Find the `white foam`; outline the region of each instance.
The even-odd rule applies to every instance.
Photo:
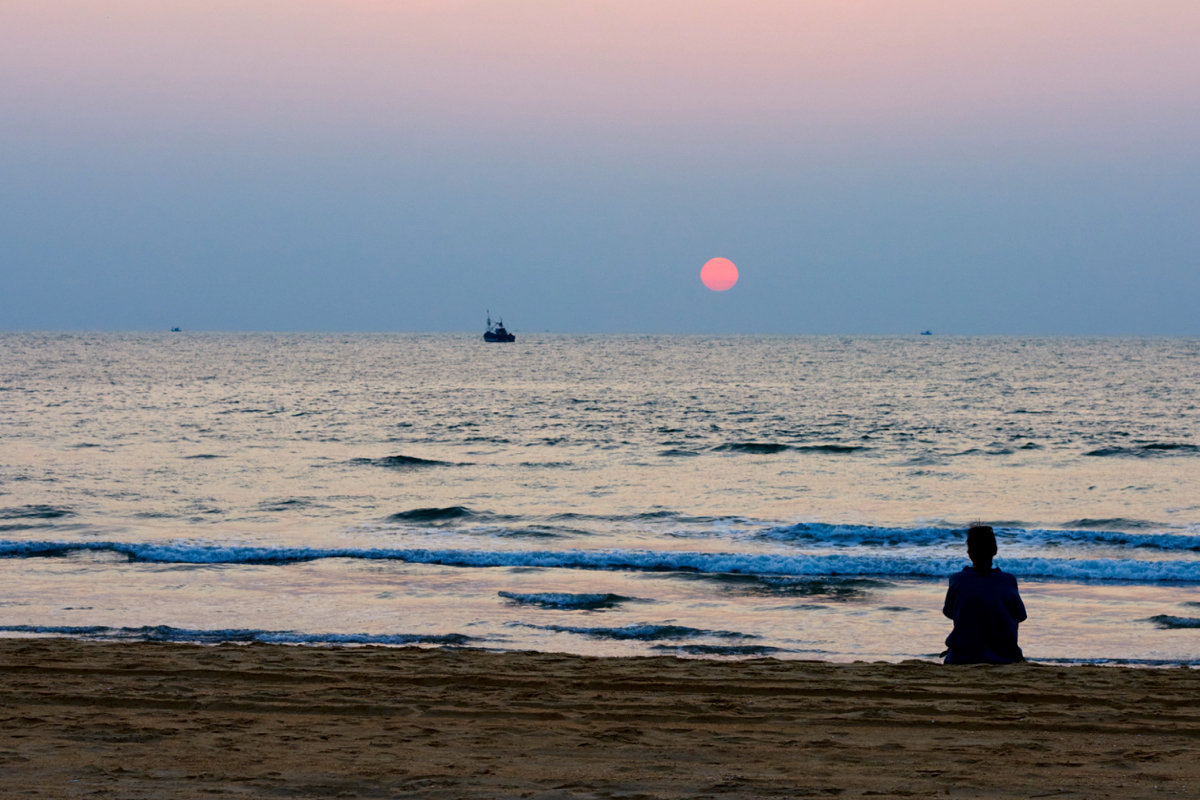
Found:
[[[0,542],[0,557],[60,556],[73,551],[113,552],[137,561],[184,564],[283,564],[335,558],[398,561],[469,568],[518,567],[725,574],[848,577],[852,576],[935,578],[959,571],[963,565],[963,557],[874,554],[806,554],[724,553],[629,550],[493,551],[461,549],[400,549],[225,546],[192,542],[156,543],[90,542]],[[997,565],[1019,577],[1085,581],[1169,582],[1200,583],[1200,560],[1083,559],[1031,557],[1005,559]]]

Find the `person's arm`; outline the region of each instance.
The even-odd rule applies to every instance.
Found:
[[[957,602],[957,588],[953,577],[951,577],[943,608],[943,615],[948,618],[954,619],[955,615],[954,613]]]
[[[1011,617],[1018,623],[1025,621],[1027,618],[1027,613],[1020,595],[1015,577],[1010,576],[1012,582],[1011,593],[1005,602]]]

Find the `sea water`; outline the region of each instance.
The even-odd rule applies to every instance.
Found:
[[[486,344],[478,335],[188,334],[0,334],[0,635],[184,641],[457,646],[606,655],[768,656],[838,661],[937,658],[950,625],[941,612],[947,576],[966,564],[963,530],[976,521],[997,528],[1000,567],[1016,575],[1030,615],[1020,642],[1033,661],[1200,665],[1200,340],[1104,339],[576,336],[519,334],[515,344]]]

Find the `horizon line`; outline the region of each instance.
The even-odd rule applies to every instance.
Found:
[[[928,331],[877,333],[853,332],[676,332],[625,330],[621,331],[585,330],[581,331],[512,329],[513,333],[528,336],[615,336],[766,338],[923,338],[1073,339],[1200,339],[1200,333],[1184,334],[1154,333],[1094,333],[944,332]],[[0,335],[24,335],[183,334],[348,335],[465,336],[482,339],[482,333],[472,330],[335,329],[289,329],[161,328],[124,328],[0,329]]]

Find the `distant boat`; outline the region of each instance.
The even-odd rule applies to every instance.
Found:
[[[181,332],[181,328],[176,326],[171,328],[171,332]]]
[[[932,334],[931,330],[924,330],[920,332],[920,335],[925,336],[931,336]]]
[[[484,341],[489,342],[515,342],[516,337],[505,328],[502,319],[493,325],[489,310],[487,320],[487,328],[483,336]]]

